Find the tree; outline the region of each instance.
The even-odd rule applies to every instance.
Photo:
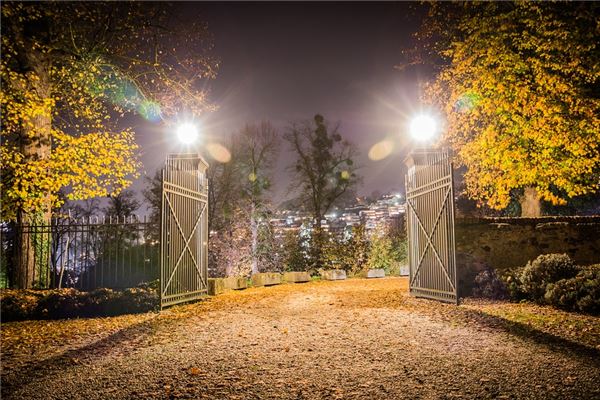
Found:
[[[506,208],[512,198],[520,195],[522,215],[534,216],[540,214],[540,199],[556,205],[565,203],[573,197],[597,191],[600,186],[600,91],[600,55],[598,41],[600,27],[597,23],[598,5],[591,3],[486,2],[482,3],[433,4],[424,35],[444,62],[434,83],[429,86],[426,93],[427,100],[443,109],[447,123],[445,138],[455,151],[459,163],[468,167],[465,176],[466,190],[471,197],[496,209]]]
[[[247,240],[250,235],[250,228],[247,222],[249,218],[246,210],[238,209],[232,211],[233,217],[228,224],[219,230],[212,233],[209,242],[209,254],[212,262],[211,269],[215,276],[247,276],[251,273],[252,267],[252,259],[251,242]]]
[[[133,216],[140,206],[140,201],[136,198],[136,194],[133,190],[125,189],[115,195],[109,197],[109,201],[108,205],[104,210],[106,215],[118,217],[128,217]]]
[[[100,199],[96,198],[92,198],[77,203],[73,203],[69,202],[64,203],[59,214],[61,216],[67,217],[75,219],[81,218],[83,219],[87,218],[89,221],[92,216],[98,215],[100,208]]]
[[[306,236],[303,236],[301,230],[286,230],[282,238],[279,251],[283,270],[286,271],[303,271],[307,269],[307,255],[306,250],[308,245]]]
[[[291,145],[291,150],[295,157],[289,168],[292,173],[291,187],[299,191],[312,214],[314,231],[312,235],[311,251],[315,255],[316,260],[320,260],[322,244],[320,240],[321,220],[337,199],[359,182],[354,162],[357,152],[354,146],[348,141],[343,139],[337,127],[330,129],[323,116],[317,114],[312,122],[293,123],[283,138]]]
[[[162,196],[163,196],[162,187],[162,170],[158,168],[152,176],[145,175],[145,181],[146,185],[142,192],[144,199],[150,213],[147,220],[150,224],[149,228],[146,232],[146,240],[152,242],[158,243],[160,240]]]
[[[398,267],[400,263],[406,261],[408,254],[408,243],[403,229],[399,229],[399,227],[392,224],[385,227],[384,231],[376,232],[371,238],[371,246],[367,264],[369,268],[380,268],[385,270],[387,274],[397,274],[400,272]]]
[[[337,269],[342,269],[353,275],[361,271],[365,266],[369,258],[370,250],[371,245],[366,234],[364,223],[341,233],[330,233],[323,249],[324,254],[323,258],[326,262],[322,267]]]
[[[231,157],[228,162],[219,162],[215,160],[207,171],[207,175],[209,183],[208,192],[208,201],[209,221],[208,219],[209,232],[216,232],[221,230],[231,224],[237,209],[240,207],[241,191],[241,179],[238,166],[235,159],[239,153],[238,144],[234,137],[231,137],[229,141],[229,149]]]
[[[139,229],[134,223],[133,217],[141,205],[140,201],[136,198],[136,194],[133,190],[125,189],[117,194],[109,197],[108,205],[103,210],[109,221],[107,232],[111,238],[112,242],[119,248],[121,244],[125,243],[125,239],[134,240],[139,236]]]
[[[259,243],[259,230],[262,231],[263,237],[268,236],[268,223],[265,194],[271,186],[271,177],[272,169],[279,151],[279,138],[276,131],[269,122],[263,121],[260,125],[248,124],[241,130],[238,136],[239,146],[239,152],[236,156],[235,161],[239,169],[241,185],[244,196],[248,201],[250,206],[249,220],[252,238],[252,273],[258,273],[259,247],[263,247],[268,242]],[[258,226],[262,224],[262,229]]]
[[[205,26],[192,22],[175,26],[175,21],[165,5],[154,3],[47,2],[43,3],[5,2],[2,6],[2,28],[0,73],[2,85],[0,99],[3,123],[0,156],[3,167],[1,176],[2,218],[16,221],[21,225],[48,218],[52,207],[61,205],[60,191],[71,201],[117,193],[128,185],[138,166],[133,131],[119,117],[131,111],[151,120],[165,119],[179,111],[196,114],[207,108],[203,80],[214,76],[215,64],[207,54]],[[32,265],[19,262],[17,285],[29,288]],[[30,246],[31,237],[24,235],[21,245],[23,254]],[[24,260],[35,258],[22,254]]]

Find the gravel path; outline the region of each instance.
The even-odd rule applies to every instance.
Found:
[[[250,289],[242,292],[231,292],[200,304],[176,307],[159,315],[142,319],[139,323],[103,336],[94,335],[65,344],[45,358],[39,356],[12,366],[10,357],[3,356],[2,399],[111,399],[159,398],[254,399],[428,399],[600,399],[600,357],[597,349],[541,336],[530,337],[473,315],[468,309],[407,297],[405,278],[387,278],[380,280],[354,280]]]

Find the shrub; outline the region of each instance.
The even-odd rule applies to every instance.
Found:
[[[371,247],[367,264],[368,268],[379,269],[379,268],[384,269],[387,275],[399,275],[399,265],[407,260],[408,246],[406,239],[401,237],[393,236],[391,232],[385,232],[384,234],[376,235],[371,238]]]
[[[365,231],[364,225],[361,225],[352,227],[351,231],[340,234],[331,234],[323,244],[323,248],[321,269],[343,269],[350,275],[357,275],[364,268],[368,260],[370,248],[370,244]]]
[[[116,315],[112,310],[116,308],[114,304],[115,300],[119,293],[112,290],[113,289],[103,288],[99,288],[87,293],[84,309],[81,315],[87,316]]]
[[[481,272],[474,278],[475,285],[473,289],[473,296],[492,299],[505,299],[508,297],[506,285],[504,283],[498,276],[494,269],[487,269]]]
[[[39,299],[43,296],[42,292],[34,290],[2,290],[0,297],[1,316],[2,320],[23,320],[35,318],[36,309]]]
[[[374,235],[371,239],[371,249],[367,264],[368,268],[375,269],[384,269],[389,275],[389,271],[392,261],[393,263],[393,247],[391,239],[383,235]]]
[[[523,271],[523,267],[507,272],[502,278],[503,282],[504,282],[508,298],[514,301],[519,301],[528,297],[524,292],[522,288],[522,284],[520,278]]]
[[[548,285],[556,282],[562,279],[569,279],[574,277],[578,273],[579,269],[566,254],[548,254],[539,256],[525,266],[520,277],[521,289],[529,299],[536,301],[543,301]]]
[[[119,314],[123,313],[123,309],[127,313],[138,313],[156,310],[159,303],[159,297],[157,291],[138,287],[136,288],[131,288],[124,290],[116,300],[117,309],[115,311]]]
[[[80,315],[84,307],[84,299],[81,293],[74,289],[56,289],[54,290],[46,291],[46,293],[39,301],[36,308],[36,316],[43,318],[50,318],[54,319],[75,317]]]
[[[556,307],[571,311],[577,311],[595,314],[600,314],[600,264],[585,267],[573,278],[560,280],[554,284],[550,284],[545,294],[545,298],[546,302]]]
[[[74,289],[67,289],[39,291],[29,290],[5,290],[1,292],[0,315],[3,322],[10,321],[33,319],[54,319],[80,317],[112,316],[129,313],[137,313],[155,310],[159,303],[159,297],[157,291],[148,285],[140,287],[127,289],[122,291],[115,291],[105,288],[97,289],[91,292],[80,292]]]
[[[284,271],[303,271],[307,269],[307,265],[308,263],[306,254],[307,242],[307,238],[294,231],[286,231],[281,241],[280,247],[282,256],[281,257]]]

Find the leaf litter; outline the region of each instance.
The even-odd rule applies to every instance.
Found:
[[[264,399],[371,398],[375,399],[404,398],[598,398],[600,326],[598,317],[568,313],[548,307],[525,303],[518,304],[468,299],[458,306],[408,297],[406,278],[387,278],[375,280],[354,279],[338,282],[314,282],[229,292],[202,302],[170,308],[162,313],[149,313],[106,318],[2,323],[2,398],[32,398],[219,398]]]

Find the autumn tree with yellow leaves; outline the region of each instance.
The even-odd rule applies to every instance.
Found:
[[[139,165],[133,131],[121,118],[132,111],[150,120],[163,121],[179,111],[194,115],[207,108],[205,81],[215,75],[216,62],[211,59],[209,38],[205,26],[195,21],[177,22],[168,6],[156,3],[124,2],[2,2],[2,12],[0,73],[1,77],[0,105],[2,114],[1,163],[2,221],[16,221],[18,227],[48,218],[53,207],[59,206],[64,198],[75,200],[116,194],[128,185]],[[20,255],[16,284],[20,287],[31,287],[32,256],[26,253],[31,247],[31,237],[25,236],[22,241]]]
[[[426,49],[438,56],[442,66],[436,79],[426,90],[426,100],[442,109],[446,119],[445,141],[454,149],[459,163],[466,166],[465,182],[468,196],[495,209],[505,208],[512,198],[520,198],[523,216],[539,216],[541,200],[555,204],[565,204],[570,198],[598,191],[600,184],[600,69],[598,5],[593,3],[533,2],[485,2],[481,3],[446,3],[433,5],[421,35],[424,43],[432,44]]]

